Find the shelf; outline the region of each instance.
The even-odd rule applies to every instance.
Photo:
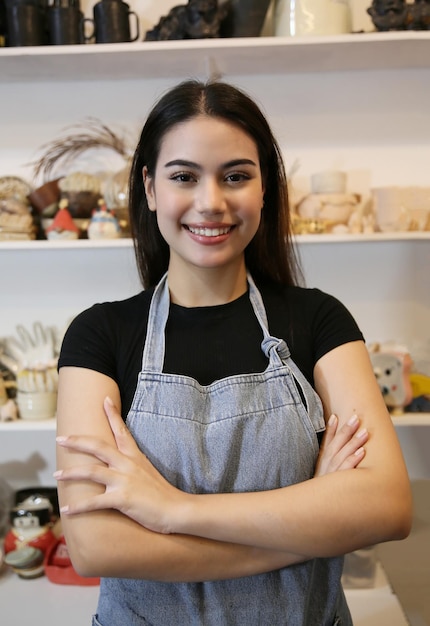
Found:
[[[405,232],[376,233],[366,234],[317,234],[297,235],[293,238],[299,244],[315,243],[320,244],[345,243],[370,243],[408,241],[430,240],[430,231],[409,231]],[[132,240],[128,238],[121,238],[119,239],[93,240],[85,239],[56,241],[40,240],[0,241],[0,250],[46,250],[65,249],[118,248],[133,248]]]
[[[123,248],[132,248],[132,240],[129,238],[120,238],[118,239],[92,240],[88,239],[66,240],[26,240],[4,241],[0,241],[0,250],[45,250],[72,249]]]
[[[0,422],[0,432],[17,432],[21,433],[23,432],[46,431],[55,431],[56,427],[56,418],[41,420],[25,420],[19,419],[14,421],[6,422]]]
[[[406,413],[402,415],[397,415],[392,417],[392,420],[395,427],[426,426],[430,426],[430,413],[423,413]]]
[[[385,33],[375,32],[328,36],[299,37],[295,38],[279,37],[240,38],[107,44],[87,44],[71,46],[47,46],[8,48],[0,49],[0,82],[113,80],[186,77],[200,75],[208,76],[302,73],[384,69],[393,70],[416,68],[430,68],[430,33],[425,31],[411,32],[394,32]]]
[[[59,623],[66,624],[82,624],[89,623],[97,604],[99,586],[85,587],[52,584],[46,577],[25,581],[21,580],[5,568],[0,575],[0,588],[3,595],[2,614],[8,626],[21,626],[25,623],[33,623],[36,616],[43,615],[43,626],[55,626]],[[345,594],[355,623],[370,626],[381,626],[381,624],[389,624],[399,626],[408,626],[397,597],[393,592],[382,565],[378,563],[377,575],[374,587],[366,589],[346,589]]]
[[[323,244],[342,243],[374,243],[387,242],[410,241],[426,240],[430,241],[430,231],[406,231],[402,232],[379,232],[367,234],[316,234],[296,235],[295,240],[299,243],[319,243]]]

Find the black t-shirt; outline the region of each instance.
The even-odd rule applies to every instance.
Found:
[[[166,347],[163,371],[194,377],[203,386],[230,375],[263,371],[267,365],[267,359],[261,349],[262,333],[247,293],[232,302],[219,306],[188,308],[171,303],[166,330]],[[64,338],[58,366],[74,366],[88,368],[107,375],[116,381],[120,389],[123,417],[126,417],[132,402],[141,366],[150,304],[152,289],[122,301],[97,304],[78,315],[71,324]],[[314,364],[326,353],[338,346],[351,341],[364,339],[350,312],[335,298],[317,289],[268,285],[259,287],[267,314],[270,334],[285,340],[290,349],[293,360],[313,386]]]

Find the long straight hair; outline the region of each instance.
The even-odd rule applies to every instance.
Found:
[[[156,213],[149,210],[143,182],[142,167],[146,166],[149,176],[154,176],[163,138],[176,125],[202,115],[228,121],[241,129],[255,142],[258,152],[263,183],[265,190],[260,225],[254,237],[245,249],[245,264],[256,282],[268,281],[284,285],[296,285],[302,280],[302,274],[295,249],[292,242],[291,225],[285,169],[280,149],[267,121],[257,104],[243,91],[227,83],[218,81],[201,82],[196,80],[187,80],[168,91],[155,105],[147,117],[133,159],[129,183],[130,213],[130,224],[139,274],[144,288],[156,285],[168,268],[170,254],[168,245],[162,236],[158,227]]]

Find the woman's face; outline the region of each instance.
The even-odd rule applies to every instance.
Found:
[[[244,250],[256,233],[260,222],[264,191],[257,148],[252,138],[234,124],[219,118],[199,116],[173,127],[163,138],[154,176],[150,177],[144,167],[145,190],[150,210],[156,211],[159,230],[171,249],[169,269],[210,268],[244,266]]]

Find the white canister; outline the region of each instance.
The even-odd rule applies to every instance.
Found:
[[[26,392],[18,391],[17,396],[17,403],[21,419],[28,420],[41,420],[54,418],[56,414],[57,392],[52,391],[44,391]]]
[[[349,0],[276,0],[274,20],[274,30],[276,36],[286,36],[331,35],[343,33],[350,33],[352,29],[352,19]]]

